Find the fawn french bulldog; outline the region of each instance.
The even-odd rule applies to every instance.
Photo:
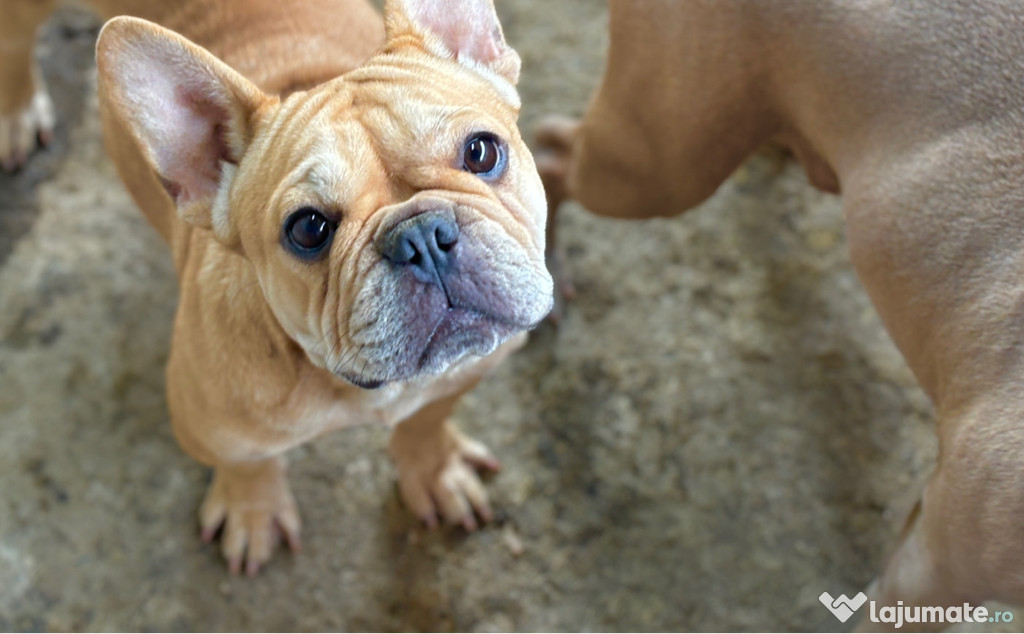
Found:
[[[484,446],[463,435],[447,420],[459,397],[518,346],[552,307],[552,280],[544,265],[545,197],[533,160],[517,129],[519,58],[504,40],[491,0],[389,0],[385,21],[362,0],[188,0],[178,3],[97,1],[104,14],[127,12],[143,17],[114,17],[102,29],[97,46],[100,103],[107,148],[135,201],[170,246],[181,286],[167,373],[167,394],[174,433],[185,451],[215,471],[200,512],[201,534],[208,540],[222,527],[222,550],[232,571],[258,572],[281,536],[297,549],[301,522],[285,476],[284,452],[328,430],[372,422],[395,426],[389,445],[406,505],[429,526],[444,521],[473,529],[492,515],[476,468],[495,469],[498,463]]]
[[[1024,605],[1024,301],[1024,64],[1024,10],[1013,0],[953,0],[852,2],[845,0],[648,2],[610,1],[611,48],[604,80],[582,120],[550,119],[540,127],[538,159],[552,211],[568,196],[601,215],[636,218],[680,213],[702,202],[758,146],[775,137],[791,147],[816,187],[842,195],[851,260],[889,332],[935,406],[940,447],[939,462],[894,554],[868,594],[882,606],[944,606],[995,599]]]

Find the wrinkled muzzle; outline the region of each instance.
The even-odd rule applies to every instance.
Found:
[[[519,243],[498,222],[471,209],[440,201],[425,205],[420,200],[415,209],[396,212],[395,217],[383,223],[372,241],[378,257],[358,294],[349,321],[348,336],[357,353],[346,367],[336,367],[335,373],[360,386],[367,387],[442,372],[467,355],[487,355],[510,338],[537,325],[552,308],[552,278],[543,264],[543,245]]]

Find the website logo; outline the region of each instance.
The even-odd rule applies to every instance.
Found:
[[[995,611],[991,613],[985,606],[973,606],[968,603],[951,606],[909,606],[900,601],[894,606],[877,606],[875,601],[870,601],[867,618],[871,623],[886,623],[898,630],[906,624],[945,624],[945,626],[963,623],[1008,623],[1013,621],[1014,615],[1012,611]],[[828,592],[824,592],[818,597],[821,602],[840,622],[845,623],[868,601],[863,591],[851,598],[843,594],[834,599]]]
[[[851,599],[844,594],[835,599],[827,592],[823,592],[819,597],[819,599],[839,621],[844,623],[866,602],[867,598],[865,594],[861,592]]]

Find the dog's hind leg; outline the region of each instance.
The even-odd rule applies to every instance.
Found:
[[[908,520],[899,544],[891,556],[883,572],[866,593],[876,603],[876,612],[885,606],[913,606],[942,608],[972,605],[971,613],[985,601],[994,600],[1017,602],[1024,591],[1024,554],[1021,549],[1024,538],[1024,472],[1020,460],[1024,447],[1024,436],[1003,400],[994,407],[981,407],[955,421],[938,417],[941,442],[939,464],[926,486],[921,500]],[[909,623],[900,630],[938,630],[950,625],[938,623]],[[889,624],[869,622],[866,611],[858,628],[865,631],[893,626]]]
[[[904,605],[911,607],[936,607],[944,609],[949,606],[959,604],[969,599],[954,591],[949,579],[942,553],[936,541],[943,538],[930,532],[921,518],[925,511],[924,500],[919,500],[907,520],[898,546],[891,556],[881,576],[874,580],[866,592],[869,600],[874,602],[876,614],[883,607]],[[869,617],[869,609],[862,612],[856,631],[893,631],[894,624],[871,621]],[[899,629],[909,631],[943,630],[942,624],[908,623]]]

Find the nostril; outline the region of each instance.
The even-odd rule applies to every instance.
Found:
[[[435,243],[442,252],[449,252],[454,247],[458,240],[458,230],[457,225],[444,223],[439,225],[435,228],[434,235]]]
[[[420,260],[421,253],[414,241],[407,236],[402,236],[387,254],[388,259],[397,264],[416,263]]]
[[[407,259],[408,263],[414,266],[419,266],[423,263],[423,259],[422,255],[417,249],[412,256]]]
[[[436,244],[442,252],[448,252],[453,248],[457,241],[457,238],[450,238],[446,236],[444,231],[439,227],[435,233]]]

